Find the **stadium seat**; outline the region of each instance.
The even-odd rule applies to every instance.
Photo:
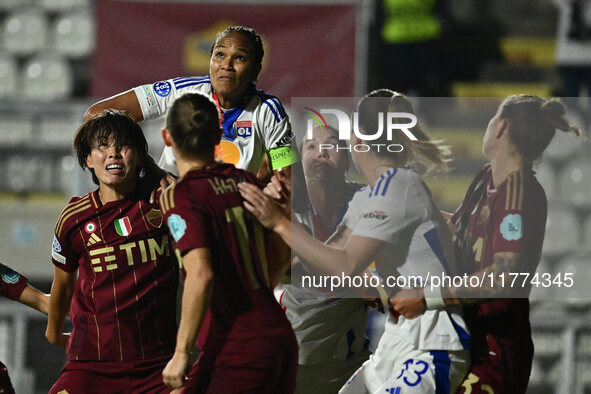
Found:
[[[555,356],[560,354],[562,350],[563,346],[562,334],[560,330],[550,330],[544,329],[542,330],[536,330],[532,331],[532,340],[534,344],[537,356]]]
[[[577,343],[576,347],[578,354],[586,356],[591,356],[591,331],[587,330],[583,331],[579,331],[577,338]]]
[[[591,205],[591,159],[584,156],[580,156],[569,161],[561,170],[559,174],[559,182],[558,198],[562,201],[585,207]]]
[[[73,86],[73,78],[71,68],[68,62],[59,56],[52,54],[40,54],[28,60],[23,68],[23,96],[29,99],[49,100],[58,99],[65,99],[71,94]]]
[[[92,53],[94,46],[94,22],[90,14],[85,12],[72,12],[74,13],[63,14],[55,20],[51,28],[51,35],[55,48],[58,52],[71,57],[78,57],[87,56]]]
[[[575,307],[585,307],[591,304],[591,286],[588,285],[591,283],[591,264],[589,264],[591,257],[590,253],[575,253],[563,259],[557,266],[553,275],[560,275],[561,282],[553,281],[553,290],[556,299],[566,301],[571,305]],[[568,275],[573,279],[570,288],[564,278]]]
[[[32,4],[33,0],[1,0],[0,3],[0,11],[9,11],[18,7],[28,6]]]
[[[33,129],[33,121],[30,117],[23,114],[5,113],[0,113],[0,146],[5,147],[13,147],[27,144],[32,141]]]
[[[15,11],[7,16],[3,23],[2,32],[3,45],[5,49],[11,53],[19,55],[29,55],[44,48],[46,44],[47,28],[47,21],[45,15],[39,10],[34,8],[28,9],[19,9]]]
[[[565,133],[561,131],[557,131],[549,146],[544,153],[544,157],[548,157],[555,160],[563,160],[568,159],[581,152],[583,145],[583,140],[575,135],[574,133]],[[567,115],[573,124],[581,123],[582,121],[579,115],[573,112],[571,115]],[[579,125],[581,128],[583,125]]]
[[[91,0],[37,0],[38,4],[46,10],[49,11],[63,11],[70,10],[73,8],[83,8],[81,7],[87,8],[91,6]]]
[[[27,155],[13,155],[7,161],[6,172],[11,175],[7,177],[7,185],[10,191],[17,192],[27,192],[32,190],[36,183],[36,173],[40,167],[36,165],[36,162],[31,160],[31,157]]]
[[[83,121],[73,116],[64,116],[50,115],[42,118],[39,123],[39,143],[46,147],[67,148],[72,148],[73,137],[77,129]]]
[[[555,169],[551,164],[546,161],[542,161],[541,163],[534,167],[536,173],[536,177],[545,190],[547,198],[549,201],[554,199],[556,194],[556,186]]]
[[[545,302],[552,301],[554,297],[552,289],[553,290],[552,286],[533,285],[531,290],[530,297],[531,302]],[[538,279],[542,278],[544,274],[548,274],[552,275],[553,273],[552,267],[546,262],[548,260],[542,259],[539,264],[536,271]]]
[[[544,243],[543,246],[543,253],[555,254],[560,253],[569,253],[578,248],[579,242],[579,225],[578,218],[575,211],[569,205],[555,203],[551,203],[549,206]]]
[[[590,250],[591,248],[591,213],[587,215],[587,216],[583,226],[583,231],[584,241],[583,241],[581,246],[585,249]]]
[[[536,386],[541,386],[545,384],[545,379],[546,379],[544,371],[539,362],[534,359],[532,363],[531,373],[530,374],[529,387]]]
[[[0,52],[0,98],[13,98],[17,91],[18,81],[18,65],[16,61],[13,56],[5,52]]]

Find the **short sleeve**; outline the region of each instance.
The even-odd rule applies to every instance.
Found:
[[[75,254],[70,246],[69,242],[56,234],[54,234],[52,245],[51,255],[53,264],[60,269],[66,272],[71,273],[78,269],[78,260]],[[62,234],[66,234],[70,233],[66,230],[62,230]]]
[[[170,232],[174,240],[176,249],[178,249],[182,256],[191,250],[199,248],[208,248],[211,244],[210,238],[214,232],[211,229],[211,221],[208,213],[196,197],[188,195],[187,188],[182,187],[180,183],[175,189],[173,200],[174,202],[165,214],[165,219]]]
[[[545,194],[541,187],[524,187],[521,180],[517,179],[512,185],[509,181],[506,189],[495,202],[493,221],[492,256],[497,253],[504,252],[511,252],[518,253],[525,257],[529,268],[534,268],[539,260],[544,236],[547,211],[547,202]]]
[[[209,76],[201,77],[182,77],[160,81],[150,84],[143,85],[133,88],[141,108],[144,119],[153,119],[165,114],[172,103],[179,97],[185,93],[196,91],[202,84],[210,84]]]
[[[7,297],[13,300],[18,300],[28,283],[28,279],[24,276],[15,271],[8,267],[0,264],[0,295]]]
[[[262,128],[265,150],[270,156],[272,168],[275,169],[288,166],[300,160],[296,147],[292,143],[294,137],[292,131],[289,119],[280,101],[276,97],[268,96],[266,100],[262,102],[261,106],[262,120]]]
[[[364,198],[368,189],[362,188],[355,193],[353,197],[349,203],[345,214],[339,225],[343,225],[351,229],[355,228],[355,226],[359,220],[361,215],[360,211]]]

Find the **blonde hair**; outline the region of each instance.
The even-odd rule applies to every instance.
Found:
[[[381,150],[375,153],[381,156],[385,155],[394,156],[400,166],[423,166],[427,172],[437,171],[444,172],[448,170],[448,166],[450,151],[449,146],[443,145],[441,140],[432,140],[422,129],[418,124],[408,130],[419,140],[411,140],[401,133],[394,133],[391,140],[386,140],[387,136],[383,133],[376,143],[385,144],[398,144],[404,147],[402,151],[396,153],[385,150]],[[367,131],[378,130],[378,112],[402,112],[415,114],[410,100],[403,94],[387,89],[378,89],[369,93],[360,100],[356,108],[359,118],[359,127]],[[402,122],[402,119],[394,118],[395,123]]]

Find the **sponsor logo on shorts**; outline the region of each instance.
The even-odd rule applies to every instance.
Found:
[[[177,214],[173,214],[168,217],[167,224],[171,233],[173,237],[177,242],[184,236],[187,226],[185,221],[182,217]]]
[[[501,234],[505,240],[511,241],[515,241],[521,239],[523,235],[523,221],[521,215],[517,214],[508,214],[503,220],[500,226],[500,230]]]
[[[171,92],[171,83],[167,81],[160,81],[162,82],[157,82],[153,84],[153,88],[157,95],[161,96],[162,97],[167,97]]]
[[[52,250],[56,252],[61,252],[62,250],[61,244],[59,242],[56,235],[54,235],[53,240],[52,246]]]

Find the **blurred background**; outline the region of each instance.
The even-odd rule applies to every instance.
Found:
[[[440,207],[453,211],[461,200],[473,175],[482,164],[481,142],[488,120],[493,116],[499,101],[480,99],[519,93],[565,97],[569,119],[587,132],[591,118],[591,1],[585,0],[287,0],[226,1],[0,0],[0,173],[0,261],[29,277],[33,285],[49,293],[53,271],[49,255],[55,221],[70,196],[84,194],[93,188],[89,173],[82,173],[72,153],[72,139],[86,109],[91,103],[138,85],[175,77],[207,74],[210,46],[218,32],[230,25],[241,24],[255,28],[263,37],[265,48],[264,66],[257,87],[280,97],[290,112],[300,110],[289,105],[294,97],[356,97],[381,86],[416,96],[444,98],[420,104],[419,115],[430,135],[443,139],[453,147],[452,171],[448,175],[426,179]],[[589,142],[558,134],[536,169],[549,198],[550,209],[540,273],[575,273],[575,286],[569,289],[558,285],[533,291],[531,315],[536,351],[529,393],[591,393],[591,300],[586,296],[591,280],[591,152]],[[7,365],[17,393],[44,393],[53,385],[65,360],[62,350],[49,346],[44,337],[45,317],[6,299],[0,299],[0,359]],[[160,157],[162,119],[142,123],[153,156]],[[455,102],[454,117],[445,111],[428,111],[430,103]]]

